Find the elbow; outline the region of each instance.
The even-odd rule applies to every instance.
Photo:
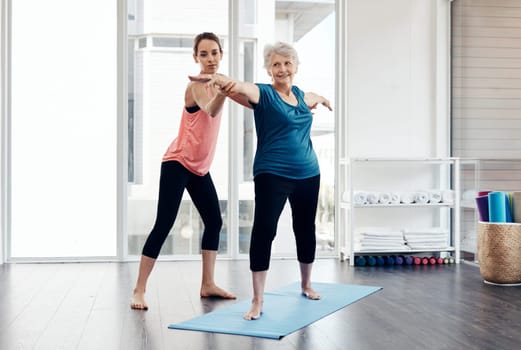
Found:
[[[221,109],[216,109],[218,110],[212,109],[211,108],[206,110],[207,114],[211,117],[214,118],[220,113]]]

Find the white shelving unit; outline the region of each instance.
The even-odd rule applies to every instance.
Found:
[[[340,255],[341,260],[348,258],[350,265],[354,265],[356,255],[385,255],[431,253],[442,255],[452,254],[456,262],[460,261],[460,162],[459,158],[351,158],[340,162],[343,175],[345,181],[340,206],[345,215],[344,226],[345,236]],[[441,249],[411,249],[406,246],[398,248],[356,249],[355,236],[360,226],[385,227],[391,231],[402,230],[406,227],[429,227],[441,229],[447,232],[446,240],[449,244]],[[397,204],[360,204],[354,202],[354,194],[360,191],[371,192],[391,192],[396,193],[424,191],[452,191],[453,198],[451,202]]]

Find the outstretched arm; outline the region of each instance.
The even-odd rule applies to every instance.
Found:
[[[328,108],[332,112],[332,108],[329,101],[325,98],[324,97],[312,92],[306,92],[304,96],[304,100],[307,105],[310,109],[312,109],[316,108],[318,104],[321,104]]]
[[[221,74],[207,75],[201,74],[197,76],[189,76],[190,80],[193,81],[203,82],[212,85],[217,86],[221,94],[228,96],[233,100],[238,103],[249,108],[252,107],[250,103],[258,103],[260,98],[260,92],[258,86],[253,83],[237,81]]]
[[[211,116],[214,117],[219,114],[223,107],[226,98],[226,94],[219,89],[217,94],[216,94],[211,98],[208,97],[207,93],[203,84],[196,82],[191,82],[188,87],[187,92],[191,94],[191,99],[203,110]],[[233,82],[230,82],[222,87],[224,91],[232,89],[234,84]]]

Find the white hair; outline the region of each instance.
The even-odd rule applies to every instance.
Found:
[[[274,44],[269,44],[265,46],[264,51],[264,68],[269,69],[271,64],[271,57],[273,53],[278,54],[285,57],[291,57],[294,61],[297,66],[300,64],[297,51],[290,44],[282,42],[278,42]]]

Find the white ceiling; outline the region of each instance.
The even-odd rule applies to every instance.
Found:
[[[290,14],[294,15],[294,41],[297,41],[309,31],[317,25],[330,14],[335,10],[335,1],[333,0],[316,1],[304,0],[276,0],[276,14],[278,18]]]

